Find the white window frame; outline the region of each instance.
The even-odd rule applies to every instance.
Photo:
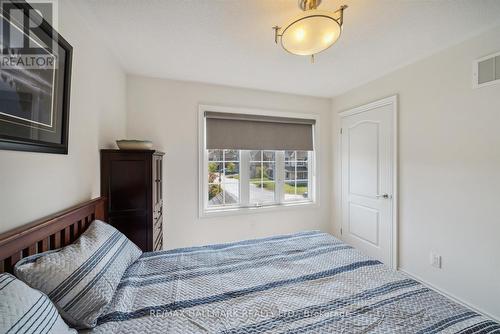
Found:
[[[217,216],[241,214],[247,214],[259,212],[266,212],[280,210],[288,210],[294,208],[315,207],[319,207],[319,177],[320,155],[319,144],[320,118],[318,114],[273,111],[267,110],[243,108],[211,105],[199,104],[199,110],[198,121],[199,171],[198,175],[199,213],[200,218]],[[284,153],[276,154],[276,169],[278,181],[276,184],[276,195],[281,203],[275,203],[267,205],[242,207],[243,206],[231,206],[211,208],[208,207],[208,154],[206,148],[206,134],[205,111],[210,111],[224,113],[235,113],[268,116],[291,118],[314,119],[316,122],[313,129],[313,140],[314,150],[309,157],[310,162],[308,198],[303,201],[299,201],[281,202],[284,197],[284,193],[281,180],[284,180],[284,170],[278,169],[279,160],[284,166]],[[243,161],[249,159],[249,154],[245,154],[246,151],[241,151],[240,158],[240,202],[248,202],[248,190],[249,182],[242,182],[248,179],[248,171],[241,167],[249,164]]]

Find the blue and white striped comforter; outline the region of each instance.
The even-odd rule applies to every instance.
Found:
[[[126,271],[111,303],[93,331],[99,333],[329,333],[500,333],[500,325],[465,308],[401,274],[390,270],[379,262],[369,258],[330,235],[318,232],[305,232],[297,234],[218,245],[145,253]]]

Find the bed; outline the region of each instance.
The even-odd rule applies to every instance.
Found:
[[[450,300],[434,291],[368,257],[332,236],[318,231],[308,231],[295,234],[223,244],[144,253],[125,271],[111,301],[100,316],[96,327],[82,332],[94,333],[367,333],[500,333],[499,324]],[[21,257],[70,244],[81,234],[93,219],[105,219],[105,199],[101,198],[71,209],[0,237],[0,269],[8,272]]]

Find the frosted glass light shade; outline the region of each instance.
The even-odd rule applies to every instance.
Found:
[[[311,55],[316,54],[327,49],[337,41],[341,33],[341,26],[331,12],[315,10],[308,10],[292,20],[286,26],[282,32],[281,39],[282,47],[287,51],[293,54],[300,55]]]

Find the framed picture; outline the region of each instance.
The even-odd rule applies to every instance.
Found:
[[[47,21],[39,9],[35,9],[25,2],[12,0],[8,1],[0,0],[0,16],[1,30],[0,39],[0,149],[64,154],[68,154],[69,124],[69,109],[72,51],[72,47]],[[40,4],[34,2],[33,6]]]

